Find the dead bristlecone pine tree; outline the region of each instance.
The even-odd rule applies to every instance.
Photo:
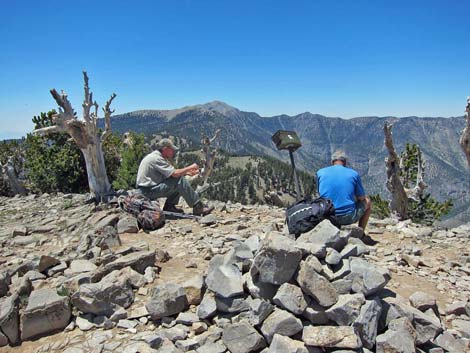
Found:
[[[54,125],[47,127],[34,130],[33,133],[38,134],[46,134],[58,132],[67,132],[83,153],[86,164],[89,187],[95,202],[104,202],[108,201],[112,194],[112,188],[107,175],[102,146],[102,142],[107,134],[111,132],[110,116],[115,111],[110,109],[111,103],[116,96],[114,92],[103,108],[105,124],[105,130],[101,133],[97,127],[98,115],[98,105],[89,89],[87,72],[83,72],[84,82],[83,120],[78,120],[75,112],[64,91],[59,94],[54,88],[50,91],[53,97],[59,106],[59,113],[53,116]]]
[[[390,204],[390,210],[400,219],[408,219],[408,196],[400,177],[401,173],[400,163],[400,159],[394,148],[392,136],[392,124],[385,123],[383,130],[385,135],[384,144],[388,151],[389,155],[385,160],[386,164],[387,181],[386,186],[392,196]]]
[[[466,157],[469,170],[469,191],[470,189],[470,97],[467,97],[466,113],[465,115],[466,121],[466,125],[462,132],[462,134],[460,140],[460,144],[463,151]]]

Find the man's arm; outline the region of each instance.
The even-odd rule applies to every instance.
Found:
[[[193,164],[184,168],[179,169],[175,169],[171,175],[171,177],[179,178],[179,177],[188,175],[189,176],[193,176],[199,173],[199,166],[195,163],[193,163]]]

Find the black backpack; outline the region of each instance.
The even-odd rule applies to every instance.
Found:
[[[339,228],[338,222],[335,217],[335,210],[332,200],[325,198],[318,198],[313,200],[310,198],[305,198],[286,209],[286,221],[288,228],[290,234],[295,234],[296,236],[309,231],[312,229],[324,219],[329,219],[333,224]]]

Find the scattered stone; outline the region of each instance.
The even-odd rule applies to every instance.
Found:
[[[446,351],[451,352],[464,352],[468,351],[469,345],[462,340],[456,338],[451,334],[446,331],[437,337],[434,341],[435,344],[445,349]]]
[[[206,284],[209,289],[221,296],[227,298],[243,294],[243,282],[242,275],[238,267],[230,262],[226,262],[224,255],[216,255],[209,263],[206,281]]]
[[[42,273],[43,272],[52,267],[56,266],[60,264],[60,260],[59,260],[56,258],[46,255],[42,255],[39,261],[38,268],[37,270]]]
[[[217,219],[215,215],[214,214],[210,214],[205,216],[200,219],[199,218],[199,223],[204,226],[207,226],[212,225],[217,223]]]
[[[289,238],[273,233],[266,236],[259,251],[255,256],[252,268],[252,276],[259,272],[259,280],[263,282],[279,285],[289,281],[293,276],[302,257],[302,252],[295,247],[295,242]]]
[[[307,346],[324,347],[346,348],[357,349],[362,347],[360,339],[356,334],[354,328],[349,326],[306,326],[303,328],[302,339]]]
[[[208,319],[212,317],[216,314],[217,310],[217,305],[216,303],[214,294],[210,292],[206,292],[199,306],[198,305],[197,313],[198,317],[202,319]]]
[[[329,319],[335,322],[340,326],[348,326],[352,324],[358,317],[360,313],[361,308],[365,301],[365,296],[362,293],[358,294],[349,294],[341,295],[336,303],[326,311],[326,314]]]
[[[59,296],[55,290],[45,288],[33,291],[29,297],[28,304],[21,316],[21,339],[26,340],[38,336],[53,332],[64,328],[69,324],[71,316],[71,308],[68,296]]]
[[[355,328],[358,335],[361,339],[363,346],[371,350],[375,344],[377,334],[378,330],[378,323],[381,315],[382,307],[381,302],[377,299],[372,300],[367,300],[361,308],[360,313],[358,317],[354,322],[352,326]]]
[[[205,286],[204,285],[204,278],[200,274],[189,279],[182,284],[186,294],[187,300],[189,305],[197,305],[201,302]]]
[[[3,335],[7,337],[10,345],[18,343],[20,335],[19,328],[19,316],[18,314],[19,298],[17,294],[15,294],[8,297],[1,299],[0,304],[0,331]]]
[[[134,300],[134,295],[128,278],[121,275],[120,271],[113,271],[103,278],[100,282],[96,283],[83,284],[79,288],[71,297],[73,305],[84,313],[92,313],[96,315],[101,315],[110,316],[119,307],[128,308]]]
[[[330,265],[335,265],[339,264],[342,258],[342,257],[339,252],[332,248],[328,248],[327,250],[327,254],[325,258],[325,262]]]
[[[2,272],[4,273],[0,273],[0,298],[3,297],[7,295],[9,286],[11,282],[11,280],[10,275],[6,272]]]
[[[376,293],[380,290],[385,287],[385,286],[391,278],[388,270],[383,269],[379,267],[369,263],[365,260],[358,258],[353,258],[350,262],[351,273],[349,276],[353,279],[353,283],[352,290],[357,293],[359,292],[363,293],[366,297]]]
[[[91,262],[87,260],[73,260],[70,265],[68,270],[64,271],[66,275],[73,275],[85,272],[91,272],[96,270],[97,266]]]
[[[393,320],[389,324],[387,331],[376,338],[376,353],[383,353],[394,352],[401,353],[415,353],[416,351],[415,347],[416,333],[410,321],[405,317]]]
[[[215,299],[216,305],[218,311],[224,313],[238,313],[244,311],[246,311],[250,309],[249,303],[246,301],[244,296],[226,298],[220,297],[216,295]]]
[[[314,228],[310,231],[301,235],[296,241],[298,243],[313,243],[325,248],[334,248],[338,250],[341,240],[340,234],[340,230],[333,225],[329,220],[323,220]]]
[[[264,321],[261,327],[261,331],[266,339],[270,344],[275,333],[282,335],[287,336],[292,336],[296,334],[301,331],[303,327],[301,321],[289,312],[279,309],[275,309]]]
[[[423,312],[431,308],[432,309],[436,308],[436,299],[432,296],[427,293],[421,292],[420,291],[413,293],[410,297],[410,302],[413,307]]]
[[[336,290],[330,282],[323,276],[316,272],[315,265],[315,261],[311,261],[316,258],[312,256],[301,262],[299,271],[297,275],[297,281],[303,291],[314,298],[320,305],[327,307],[337,303],[338,297]]]
[[[272,300],[276,293],[279,287],[270,283],[261,282],[259,279],[259,274],[252,276],[251,272],[249,272],[243,275],[244,285],[253,298],[259,298],[268,300]]]
[[[307,300],[300,288],[294,285],[288,283],[284,283],[279,289],[277,293],[273,299],[274,304],[293,313],[293,314],[300,315],[304,312],[308,305]]]
[[[123,256],[103,266],[98,268],[93,278],[93,281],[99,281],[103,277],[109,273],[115,270],[120,270],[128,266],[140,273],[143,274],[147,267],[155,265],[155,251],[136,251]]]
[[[92,329],[95,325],[91,320],[91,316],[89,315],[85,315],[81,316],[78,316],[75,321],[76,324],[78,328],[82,331],[88,331]]]
[[[223,331],[223,342],[230,352],[235,353],[245,353],[259,350],[265,347],[266,343],[263,337],[258,333],[256,329],[252,327],[248,324],[244,322],[239,323],[230,324],[225,327]]]
[[[139,229],[136,218],[131,216],[125,216],[120,218],[117,224],[117,232],[118,234],[129,233],[138,233]]]
[[[153,320],[161,319],[162,317],[171,316],[179,313],[186,309],[188,305],[184,289],[180,286],[172,283],[166,283],[155,287],[148,302],[147,301],[146,307]]]
[[[28,232],[28,230],[26,226],[18,226],[13,229],[12,234],[13,237],[20,236],[26,236]]]
[[[470,316],[470,302],[468,301],[457,301],[447,306],[445,310],[445,314],[448,315],[454,314],[457,315],[466,315]]]

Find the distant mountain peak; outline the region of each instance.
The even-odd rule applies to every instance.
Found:
[[[224,115],[229,115],[232,113],[238,113],[239,111],[238,109],[224,102],[216,100],[214,100],[214,101],[199,105],[194,106],[197,107],[201,108],[205,110],[214,111],[218,112]]]

